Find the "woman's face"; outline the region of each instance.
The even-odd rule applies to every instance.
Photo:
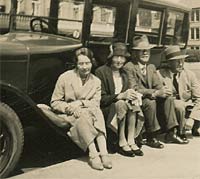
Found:
[[[89,74],[90,74],[92,66],[91,60],[86,56],[84,55],[79,55],[77,58],[77,70],[78,70],[81,77],[84,77],[88,75]]]
[[[126,58],[122,56],[113,56],[112,58],[112,62],[111,66],[114,70],[118,70],[122,68],[124,65],[126,61]]]

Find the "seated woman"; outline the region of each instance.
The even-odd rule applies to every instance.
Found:
[[[120,42],[116,42],[112,47],[111,53],[108,57],[108,61],[105,65],[98,68],[95,73],[97,77],[101,80],[102,90],[101,106],[106,119],[107,127],[109,127],[119,135],[118,143],[119,147],[118,152],[123,155],[132,157],[136,155],[141,156],[144,154],[140,149],[135,143],[134,137],[135,139],[140,132],[142,128],[144,119],[143,114],[140,107],[141,103],[141,95],[133,89],[128,89],[128,77],[126,73],[123,69],[123,67],[126,61],[126,57],[129,57],[130,55],[127,51],[126,45]],[[127,125],[127,140],[125,131]]]
[[[99,170],[103,170],[105,168],[112,169],[112,164],[109,158],[106,145],[106,133],[104,120],[102,112],[100,108],[101,90],[101,83],[98,78],[91,74],[92,63],[93,59],[93,53],[89,49],[85,48],[79,48],[75,53],[75,58],[76,68],[72,70],[63,73],[59,77],[54,90],[51,101],[51,107],[56,111],[62,113],[59,116],[64,118],[71,123],[71,127],[68,133],[70,137],[81,149],[85,151],[88,149],[89,153],[89,162],[92,168]],[[99,152],[98,152],[95,143],[95,139],[98,146]]]

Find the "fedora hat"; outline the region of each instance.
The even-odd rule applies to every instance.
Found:
[[[190,55],[186,55],[182,53],[179,46],[169,46],[169,47],[165,49],[165,53],[166,61],[169,61],[178,59],[182,59],[187,57]]]
[[[113,43],[110,47],[110,53],[107,58],[109,58],[107,59],[114,57],[112,56],[117,56],[130,57],[130,53],[128,51],[125,43],[120,42],[117,42]]]
[[[145,49],[147,50],[152,48],[156,46],[151,44],[150,44],[148,39],[146,35],[141,35],[143,36],[136,36],[133,38],[133,42],[132,49],[135,50],[133,49],[138,50],[145,50]]]

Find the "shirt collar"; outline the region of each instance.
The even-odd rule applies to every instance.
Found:
[[[141,69],[146,68],[146,64],[141,64],[139,61],[138,64],[140,68]]]

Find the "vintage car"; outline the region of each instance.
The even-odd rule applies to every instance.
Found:
[[[131,47],[131,42],[134,35],[146,34],[152,44],[157,45],[152,51],[152,56],[151,61],[158,66],[161,58],[161,51],[168,45],[173,44],[177,44],[186,49],[189,25],[188,21],[189,13],[188,9],[180,5],[159,0],[158,1],[148,0],[46,0],[35,1],[29,0],[24,1],[12,0],[6,0],[3,5],[4,12],[0,12],[0,30],[2,35],[0,37],[0,178],[8,176],[14,169],[18,162],[23,149],[24,139],[24,129],[29,126],[34,126],[45,129],[50,127],[62,136],[66,137],[66,131],[70,126],[60,126],[37,106],[43,104],[49,105],[50,100],[57,78],[61,73],[74,67],[73,58],[73,54],[76,49],[82,46],[87,46],[93,50],[97,61],[97,66],[105,64],[109,50],[109,45],[114,41],[120,41],[124,42]]]

